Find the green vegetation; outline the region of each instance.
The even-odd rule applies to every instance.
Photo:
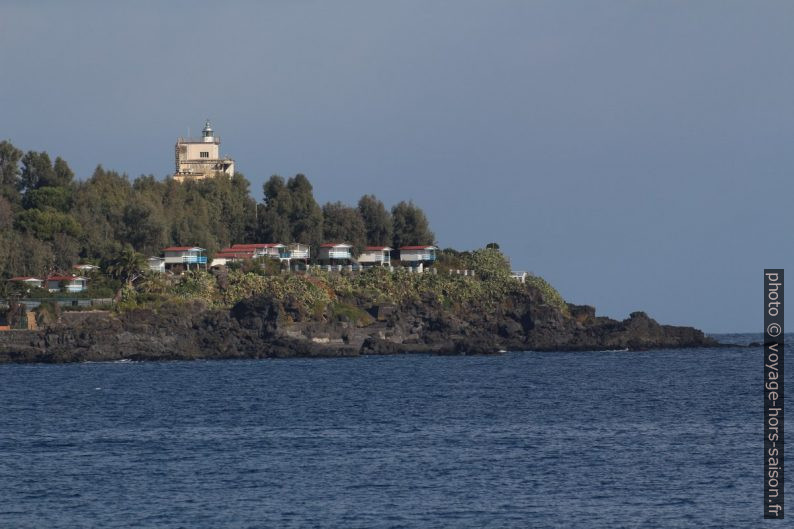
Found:
[[[144,257],[171,245],[197,245],[214,252],[233,243],[268,242],[300,242],[311,245],[315,253],[320,242],[350,242],[359,250],[366,245],[393,246],[434,244],[435,238],[425,213],[411,202],[402,201],[389,210],[373,195],[363,195],[355,208],[336,201],[320,206],[314,199],[312,185],[303,174],[287,179],[274,175],[263,185],[264,199],[259,205],[249,194],[249,181],[241,174],[178,183],[169,178],[161,181],[150,175],[131,180],[125,175],[98,166],[89,178],[78,181],[64,159],[51,160],[46,152],[23,152],[6,141],[0,142],[0,295],[58,297],[40,289],[23,291],[26,287],[5,281],[12,276],[44,276],[55,272],[68,273],[76,262],[101,263],[102,273],[90,274],[89,291],[68,297],[115,297],[120,309],[200,300],[209,307],[226,308],[254,294],[271,296],[300,312],[368,324],[367,304],[424,302],[462,308],[475,303],[480,311],[528,288],[510,277],[510,265],[495,242],[482,249],[464,253],[449,249],[439,252],[435,273],[413,274],[399,268],[393,273],[377,268],[361,273],[282,274],[274,260],[239,263],[220,273],[190,271],[178,277],[146,272]],[[529,277],[528,283],[542,294],[544,301],[567,313],[567,306],[558,292],[540,277]],[[456,270],[475,270],[475,277],[449,273]]]
[[[475,308],[479,310],[493,310],[510,296],[525,293],[529,287],[511,278],[506,258],[497,249],[483,249],[467,253],[459,258],[469,269],[475,269],[475,277],[441,272],[418,274],[399,269],[392,272],[379,267],[356,273],[333,273],[314,271],[310,274],[296,273],[269,273],[259,269],[254,272],[247,272],[240,269],[209,273],[201,271],[192,271],[179,276],[165,276],[161,274],[147,274],[131,289],[125,289],[122,308],[143,307],[156,308],[165,303],[200,301],[209,308],[228,309],[241,300],[253,296],[269,296],[307,317],[318,317],[324,314],[328,319],[350,321],[365,327],[373,321],[366,308],[382,304],[429,303],[456,310]],[[543,301],[567,312],[567,307],[557,292],[540,278],[534,277],[529,284],[540,289]]]
[[[160,181],[153,176],[141,176],[131,181],[126,175],[98,166],[90,177],[79,181],[63,159],[52,161],[46,152],[23,152],[7,141],[0,141],[0,283],[13,276],[42,276],[55,272],[68,272],[76,262],[109,263],[128,247],[143,256],[158,255],[163,247],[174,245],[196,245],[207,249],[210,254],[234,243],[271,242],[299,242],[311,245],[315,252],[321,242],[350,242],[359,249],[365,245],[398,245],[430,244],[434,242],[425,214],[412,203],[400,202],[390,211],[373,195],[364,195],[355,208],[336,202],[321,207],[315,200],[311,183],[302,173],[288,179],[273,175],[263,186],[264,200],[259,204],[250,196],[248,180],[241,174],[178,183],[169,178]]]
[[[546,303],[555,307],[565,315],[569,315],[569,309],[567,304],[557,290],[549,283],[541,277],[532,275],[526,277],[526,283],[540,291]]]

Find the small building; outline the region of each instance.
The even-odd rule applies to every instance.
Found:
[[[62,291],[70,293],[77,293],[85,291],[87,288],[87,278],[71,275],[67,275],[61,276],[55,275],[47,277],[46,284],[47,290],[51,292],[58,292]]]
[[[387,246],[367,246],[357,258],[358,262],[365,266],[389,266],[391,262],[390,257],[392,248]]]
[[[230,263],[253,259],[254,257],[254,250],[238,250],[236,251],[230,248],[226,248],[217,253],[213,258],[210,266],[213,267],[225,266]]]
[[[250,244],[235,244],[223,251],[236,252],[253,252],[253,258],[268,257],[279,259],[288,259],[287,250],[287,246],[280,243],[254,243]]]
[[[419,246],[406,246],[400,247],[400,261],[411,266],[417,266],[422,263],[426,266],[433,263],[437,257],[437,247],[433,245],[421,245]]]
[[[199,268],[203,265],[206,269],[207,262],[207,258],[205,254],[206,250],[199,247],[176,246],[163,249],[164,257],[164,265],[166,269],[173,268],[179,266],[189,269],[193,268]]]
[[[165,273],[165,259],[161,257],[152,256],[147,259],[147,265],[150,271],[161,273]]]
[[[319,246],[318,260],[322,262],[326,262],[330,264],[340,261],[350,261],[352,258],[352,245],[343,243],[324,243]]]
[[[72,267],[84,273],[89,273],[97,270],[100,268],[96,265],[90,264],[77,264]]]
[[[17,284],[23,285],[29,288],[43,288],[44,284],[44,279],[28,276],[22,276],[18,277],[13,277],[8,280]]]
[[[225,175],[231,178],[234,174],[234,160],[227,156],[221,157],[219,146],[221,142],[220,137],[216,136],[208,119],[203,129],[201,138],[178,138],[175,148],[175,154],[176,170],[172,178],[179,183],[188,180],[199,180],[219,175]]]
[[[512,271],[511,273],[511,277],[522,283],[525,283],[528,275],[528,273],[524,271]]]
[[[308,260],[310,257],[310,246],[305,244],[297,243],[288,244],[287,251],[290,259],[304,260]]]

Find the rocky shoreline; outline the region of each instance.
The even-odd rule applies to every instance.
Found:
[[[264,296],[243,300],[229,310],[212,310],[197,302],[171,304],[156,309],[136,309],[118,313],[110,311],[64,312],[58,322],[37,331],[13,331],[0,333],[0,363],[57,363],[91,361],[144,360],[154,361],[204,359],[313,357],[401,354],[494,354],[504,350],[533,350],[556,351],[715,347],[721,345],[695,328],[661,325],[640,311],[621,321],[596,316],[594,307],[569,304],[565,313],[545,303],[538,293],[529,290],[519,295],[508,296],[497,308],[471,306],[455,309],[426,300],[399,305],[366,305],[361,307],[362,318],[327,314],[308,315],[294,306]]]

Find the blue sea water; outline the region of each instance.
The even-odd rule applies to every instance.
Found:
[[[467,357],[412,356],[236,361],[0,366],[0,528],[120,527],[197,528],[247,527],[420,528],[569,528],[782,527],[787,522],[762,521],[762,349],[732,348],[635,352],[522,353]],[[724,341],[745,342],[761,336],[720,336]]]

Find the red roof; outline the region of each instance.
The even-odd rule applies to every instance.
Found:
[[[351,245],[344,243],[324,243],[319,246],[321,247],[334,247],[341,246],[348,247],[352,247]]]
[[[21,281],[32,280],[43,281],[43,279],[29,276],[21,276],[19,277],[13,277],[8,280],[11,281]]]
[[[216,254],[215,258],[242,258],[244,259],[253,257],[253,252],[223,252]]]
[[[172,247],[168,247],[163,249],[162,251],[181,251],[192,250],[196,249],[197,250],[204,251],[204,249],[202,248],[197,247],[193,246],[194,247],[180,246],[174,246]]]
[[[433,245],[426,245],[422,246],[406,246],[400,247],[400,250],[418,250],[433,249],[437,248]]]
[[[51,280],[56,281],[65,281],[80,280],[84,280],[85,278],[74,276],[50,276],[46,279],[49,281]]]
[[[367,246],[366,248],[365,246],[365,251],[378,251],[391,250],[391,248],[387,246]]]
[[[284,244],[278,243],[256,243],[254,244],[235,244],[230,248],[237,249],[252,248],[250,249],[258,248],[270,248],[274,247],[285,246]]]

